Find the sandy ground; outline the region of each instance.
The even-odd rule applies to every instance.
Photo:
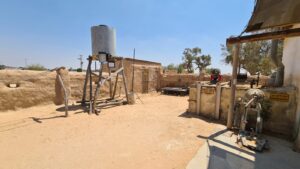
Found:
[[[0,168],[17,169],[42,169],[51,168],[55,169],[64,168],[80,169],[84,168],[113,169],[183,169],[193,157],[196,153],[199,147],[203,144],[204,140],[196,136],[209,136],[214,130],[215,124],[205,120],[189,116],[184,113],[188,106],[187,97],[164,96],[156,94],[141,96],[143,104],[137,100],[138,103],[134,105],[128,105],[104,109],[99,116],[83,113],[79,106],[73,106],[68,118],[60,117],[65,113],[59,107],[52,105],[46,105],[2,113],[0,113]],[[35,122],[36,118],[40,119]]]

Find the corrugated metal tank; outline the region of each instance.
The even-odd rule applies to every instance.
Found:
[[[104,52],[111,55],[116,55],[116,51],[115,53],[116,47],[116,34],[115,29],[106,25],[100,25],[98,26],[92,26],[91,29],[92,48],[92,54],[95,55],[99,54],[99,52]]]

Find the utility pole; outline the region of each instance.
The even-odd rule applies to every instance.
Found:
[[[25,67],[29,66],[27,64],[27,60],[29,59],[25,58]]]
[[[82,55],[79,55],[81,56],[77,59],[80,60],[80,67],[82,71],[83,69],[83,62]]]
[[[134,72],[135,74],[134,69],[135,53],[135,47],[133,50],[133,54],[132,67],[132,92],[134,92],[134,74],[135,76]]]

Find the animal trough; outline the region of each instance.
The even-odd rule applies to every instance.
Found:
[[[165,87],[161,89],[162,93],[168,95],[176,95],[185,96],[189,94],[189,88],[173,87]]]

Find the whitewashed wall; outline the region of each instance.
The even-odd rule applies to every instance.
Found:
[[[284,85],[287,86],[294,86],[298,88],[297,97],[297,105],[296,122],[295,126],[299,126],[300,114],[300,97],[299,99],[300,93],[300,43],[300,37],[296,37],[292,38],[287,38],[284,40],[283,59],[283,63],[285,66],[285,70]],[[299,127],[296,127],[294,132],[294,136],[296,136],[299,131]],[[298,142],[299,146],[297,147],[300,147],[300,134],[298,134],[298,137],[296,143]],[[300,24],[294,26],[294,28],[300,28]]]

